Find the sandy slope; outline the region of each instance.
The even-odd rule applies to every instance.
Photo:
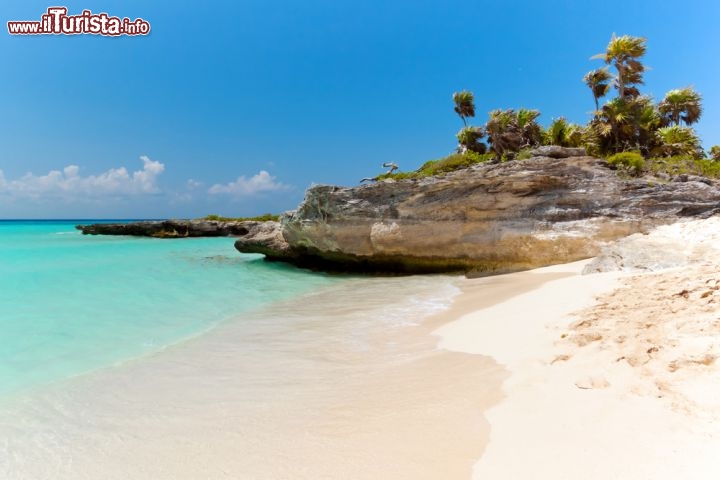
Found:
[[[443,348],[490,355],[511,370],[511,377],[503,384],[507,398],[487,413],[491,426],[491,441],[482,458],[475,465],[473,478],[482,479],[703,479],[718,478],[720,468],[720,370],[715,362],[720,350],[720,256],[720,218],[662,227],[648,236],[635,236],[612,248],[605,266],[632,267],[633,271],[580,275],[587,261],[517,275],[533,275],[564,271],[572,275],[548,282],[536,289],[464,316],[438,330]],[[652,272],[667,265],[675,268]]]

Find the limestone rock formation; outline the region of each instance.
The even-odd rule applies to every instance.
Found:
[[[312,186],[296,211],[285,214],[279,223],[242,235],[235,243],[239,252],[264,253],[268,259],[287,261],[301,266],[322,269],[392,272],[427,272],[458,271],[493,274],[573,261],[597,255],[604,243],[683,218],[710,216],[720,211],[720,187],[707,179],[684,178],[669,182],[658,179],[622,179],[602,160],[585,156],[582,149],[549,149],[535,151],[538,156],[528,160],[494,164],[482,164],[441,176],[421,179],[389,180],[356,187]]]

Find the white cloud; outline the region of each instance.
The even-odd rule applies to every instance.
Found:
[[[263,170],[249,178],[241,175],[236,181],[225,184],[216,184],[209,188],[208,193],[213,194],[227,194],[237,196],[251,196],[259,193],[280,191],[289,189],[289,186],[276,181],[276,177],[271,176],[267,171]]]
[[[79,197],[119,196],[159,193],[157,178],[165,169],[165,165],[146,156],[140,156],[144,167],[140,170],[129,173],[125,167],[113,168],[97,175],[80,176],[80,168],[76,165],[68,165],[62,170],[53,170],[44,175],[36,175],[29,173],[15,180],[7,180],[0,170],[0,193],[8,194],[14,197],[27,198],[37,198],[47,196],[56,196],[72,198]]]
[[[189,179],[186,183],[187,188],[191,190],[194,190],[202,186],[204,184],[201,182],[197,181],[193,179]]]

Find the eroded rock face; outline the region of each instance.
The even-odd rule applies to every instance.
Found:
[[[310,188],[297,210],[283,216],[276,234],[247,235],[237,239],[236,248],[242,252],[264,253],[271,259],[288,261],[303,266],[323,269],[410,272],[462,271],[489,274],[507,272],[572,261],[595,256],[603,243],[686,217],[712,215],[720,210],[720,190],[715,183],[694,181],[662,183],[645,179],[622,179],[602,160],[584,156],[559,159],[542,156],[523,161],[479,165],[443,176],[418,180],[386,181],[357,187],[317,186]],[[542,152],[556,155],[567,154],[563,152]]]

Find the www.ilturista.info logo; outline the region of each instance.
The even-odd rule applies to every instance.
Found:
[[[141,18],[132,21],[128,18],[110,17],[107,13],[94,14],[89,10],[85,10],[79,15],[67,16],[68,11],[66,7],[50,7],[42,16],[40,21],[7,21],[8,33],[15,35],[29,35],[58,34],[72,35],[79,34],[89,34],[110,36],[131,35],[147,35],[151,28],[149,23]]]

